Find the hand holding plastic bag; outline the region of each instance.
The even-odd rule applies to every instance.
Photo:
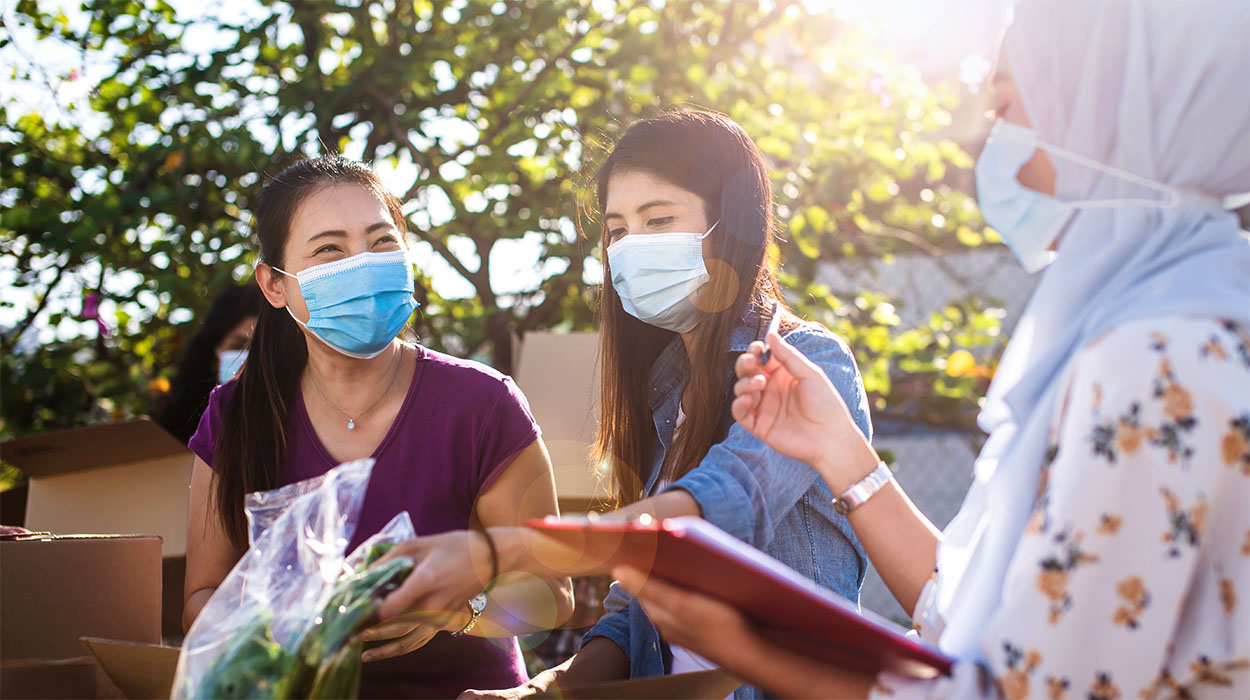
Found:
[[[364,460],[341,465],[315,479],[248,496],[246,507],[251,547],[211,597],[186,637],[174,684],[173,698],[260,698],[355,697],[359,678],[361,644],[355,635],[376,620],[376,602],[401,582],[413,568],[411,559],[399,558],[368,568],[397,542],[416,536],[407,513],[401,513],[348,557],[344,550],[355,530],[373,462]]]

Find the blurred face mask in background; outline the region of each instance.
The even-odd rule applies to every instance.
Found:
[[[219,363],[217,384],[223,384],[233,378],[242,367],[248,355],[248,350],[244,349],[240,350],[225,350],[218,353]]]
[[[413,270],[404,250],[380,253],[365,253],[308,268],[293,276],[274,266],[275,271],[296,278],[309,312],[309,321],[301,321],[287,308],[292,317],[316,337],[342,354],[359,359],[369,359],[381,353],[406,325],[412,313],[420,305],[413,297],[415,287]]]
[[[706,233],[661,233],[626,235],[609,246],[607,252],[612,284],[626,312],[648,324],[678,333],[687,333],[698,325],[701,313],[691,299],[710,279],[703,260],[702,242],[720,222],[716,222]]]
[[[1128,207],[1172,208],[1184,202],[1204,208],[1222,208],[1220,198],[1181,190],[1104,164],[1076,153],[1042,142],[1036,130],[999,119],[993,128],[975,167],[978,203],[984,220],[1000,234],[1004,242],[1029,273],[1037,272],[1053,261],[1056,254],[1051,249],[1077,209]],[[1163,194],[1162,198],[1120,198],[1066,202],[1024,186],[1017,178],[1021,168],[1032,159],[1037,148],[1050,155],[1104,173],[1114,178]]]

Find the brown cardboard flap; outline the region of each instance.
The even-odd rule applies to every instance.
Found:
[[[644,698],[651,700],[721,700],[731,694],[743,683],[723,669],[628,680],[554,691],[539,698],[562,698],[566,700],[626,700]]]
[[[158,644],[161,630],[161,542],[159,536],[113,536],[46,537],[0,543],[0,659],[55,659],[82,655],[80,636],[94,636]]]
[[[97,667],[91,656],[49,660],[42,659],[10,660],[0,661],[0,691],[4,698],[53,699],[97,698]]]
[[[91,653],[108,676],[129,700],[162,699],[170,697],[180,650],[175,647],[84,637],[80,641]]]
[[[26,519],[28,528],[61,533],[137,532],[160,534],[163,539],[162,553],[168,557],[182,556],[186,552],[188,493],[192,464],[190,452],[183,455],[155,460],[142,461],[30,479]]]
[[[599,337],[597,333],[564,333],[528,332],[524,337],[515,376],[518,387],[523,391],[537,422],[542,428],[544,441],[551,456],[557,491],[563,508],[572,503],[590,503],[607,495],[606,489],[600,486],[590,463],[590,449],[598,423],[598,371]]]
[[[45,433],[11,440],[0,443],[0,457],[33,478],[45,477],[72,472],[184,455],[191,456],[188,448],[159,426],[145,418],[126,421],[100,424]]]

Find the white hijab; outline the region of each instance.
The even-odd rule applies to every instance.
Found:
[[[1031,514],[1062,375],[1077,351],[1107,330],[1134,319],[1174,314],[1212,316],[1250,322],[1250,243],[1234,216],[1209,204],[1212,198],[1250,190],[1250,3],[1238,0],[1025,0],[1019,3],[1002,48],[1025,109],[1043,141],[1156,182],[1205,196],[1208,204],[1155,208],[1130,206],[1107,209],[1079,209],[1064,231],[1055,262],[1045,271],[1002,360],[978,423],[991,435],[975,465],[975,480],[959,513],[946,530],[938,554],[937,605],[946,625],[939,646],[960,660],[979,661],[982,632],[998,611],[1006,572]],[[1125,196],[1167,198],[1068,161],[1052,158],[1057,170],[1056,197],[1066,201]]]

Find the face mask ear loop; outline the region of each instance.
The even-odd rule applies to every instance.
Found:
[[[1037,148],[1080,165],[1133,184],[1162,193],[1167,196],[1167,200],[1155,200],[1135,198],[1119,199],[1104,199],[1070,202],[1071,208],[1117,208],[1125,206],[1135,206],[1166,209],[1178,206],[1183,198],[1181,192],[1176,188],[1100,162],[1069,150],[1035,139],[1032,144]]]
[[[264,263],[268,265],[272,270],[276,271],[284,276],[294,278],[298,282],[298,276],[289,273],[268,263]],[[287,310],[291,317],[298,324],[306,327],[306,325],[297,318],[295,317],[288,304],[283,307]],[[260,265],[259,261],[257,265]],[[256,269],[254,268],[254,274]]]
[[[719,218],[701,237],[700,235],[700,240],[706,239],[717,226],[722,222]]]

